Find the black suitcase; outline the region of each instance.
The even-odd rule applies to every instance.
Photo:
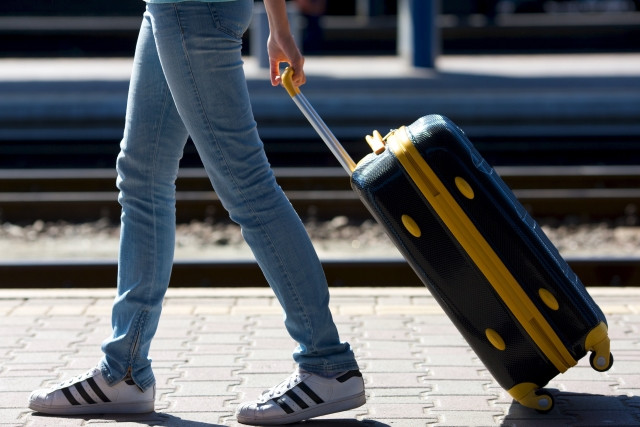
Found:
[[[552,378],[574,366],[587,352],[591,352],[590,365],[598,371],[607,371],[613,363],[605,316],[557,250],[498,175],[486,162],[459,128],[444,116],[426,115],[407,127],[401,127],[382,138],[378,132],[366,138],[374,151],[355,164],[285,72],[282,77],[285,88],[351,176],[351,186],[378,222],[384,226],[391,239],[496,380],[512,397],[523,405],[545,413],[553,408],[553,397],[542,389]]]

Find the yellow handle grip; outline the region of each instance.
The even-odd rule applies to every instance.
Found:
[[[299,88],[294,85],[292,80],[294,72],[291,67],[287,67],[281,75],[281,79],[282,85],[287,91],[290,96],[293,97],[299,94],[300,92]]]

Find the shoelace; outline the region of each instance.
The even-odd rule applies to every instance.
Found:
[[[278,397],[280,396],[300,382],[300,372],[295,372],[286,379],[277,385],[268,390],[264,391],[259,400],[264,403],[273,398],[274,397]]]
[[[92,369],[82,374],[81,374],[75,377],[69,379],[58,384],[57,388],[63,388],[80,382],[93,375],[94,373],[94,369]]]

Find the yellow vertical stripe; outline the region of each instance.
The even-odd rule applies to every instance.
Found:
[[[450,231],[468,254],[536,344],[560,372],[564,372],[577,363],[549,324],[495,252],[477,229],[412,143],[403,127],[387,138],[387,145],[397,158]]]

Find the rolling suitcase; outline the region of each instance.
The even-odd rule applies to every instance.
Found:
[[[382,137],[377,131],[366,138],[374,151],[356,165],[303,95],[291,82],[291,70],[283,72],[283,86],[350,175],[352,187],[377,221],[384,226],[389,236],[498,383],[519,403],[542,412],[551,411],[554,398],[542,388],[555,376],[568,370],[590,351],[590,364],[596,371],[607,371],[613,363],[606,319],[583,285],[539,227],[500,178],[475,149],[461,130],[447,118],[437,115],[425,116]]]

